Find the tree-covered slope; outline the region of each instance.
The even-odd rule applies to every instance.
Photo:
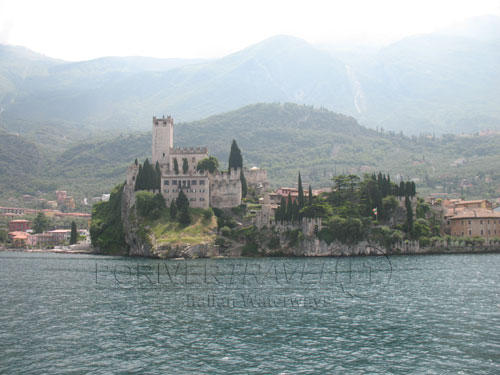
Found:
[[[219,158],[222,168],[226,168],[231,142],[235,138],[244,156],[244,165],[248,167],[256,166],[267,169],[272,186],[295,184],[299,169],[305,183],[310,183],[316,188],[331,185],[331,177],[343,173],[353,173],[359,175],[381,171],[389,174],[394,178],[399,175],[406,180],[416,179],[420,192],[454,192],[469,197],[482,196],[495,198],[500,180],[500,156],[498,152],[499,136],[478,136],[408,137],[393,133],[385,133],[360,126],[354,118],[336,114],[327,110],[303,105],[274,103],[251,105],[199,121],[174,124],[174,146],[208,146],[210,154]],[[27,182],[20,191],[35,190],[67,190],[77,197],[88,197],[107,192],[116,184],[125,180],[127,166],[137,158],[141,161],[151,155],[151,132],[146,132],[86,142],[47,158],[37,170],[36,178]],[[2,182],[3,186],[16,186],[16,171],[21,170],[25,159],[28,170],[32,167],[31,161],[41,160],[39,154],[27,154],[18,160],[15,153],[19,146],[13,146],[2,155],[12,162]],[[32,151],[37,149],[28,142],[25,147]],[[21,168],[15,168],[19,162]]]

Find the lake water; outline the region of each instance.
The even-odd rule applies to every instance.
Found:
[[[8,252],[0,252],[0,374],[253,374],[500,374],[500,254],[466,255],[329,258],[218,259],[179,261],[98,256]]]

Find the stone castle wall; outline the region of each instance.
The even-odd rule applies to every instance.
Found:
[[[241,204],[242,196],[242,189],[240,177],[241,169],[234,169],[231,173],[225,172],[220,172],[210,176],[210,203],[212,207],[221,208],[235,207]]]
[[[248,169],[244,168],[243,172],[248,185],[256,185],[264,183],[268,183],[267,170],[261,169]]]

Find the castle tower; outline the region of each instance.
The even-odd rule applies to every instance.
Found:
[[[168,165],[170,160],[170,151],[173,147],[173,118],[169,115],[166,119],[163,115],[163,118],[159,118],[153,117],[153,127],[152,131],[153,135],[152,146],[152,161],[153,165],[158,161],[162,165],[167,164],[167,169],[170,169],[170,165]]]

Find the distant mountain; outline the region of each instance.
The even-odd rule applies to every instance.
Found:
[[[434,33],[409,37],[382,49],[376,57],[374,63],[357,65],[360,83],[366,102],[366,111],[356,116],[364,123],[411,133],[418,131],[445,133],[473,132],[489,128],[500,129],[500,108],[496,103],[500,103],[500,17],[486,17],[485,23],[489,26],[480,29],[476,27],[482,18],[472,20],[461,27],[459,35],[452,33],[458,29],[452,28]]]
[[[54,60],[20,48],[4,46],[0,49],[0,126],[12,132],[23,132],[29,139],[36,139],[34,132],[41,127],[56,128],[71,139],[98,134],[104,130],[114,132],[148,129],[152,115],[170,114],[181,121],[191,121],[259,102],[292,102],[322,107],[357,118],[364,125],[415,134],[420,132],[453,133],[472,132],[487,128],[500,129],[500,18],[491,16],[471,19],[461,24],[434,33],[409,37],[366,55],[359,51],[350,53],[329,53],[295,37],[276,36],[220,59],[206,60],[159,59],[133,57],[110,57],[75,63]]]

